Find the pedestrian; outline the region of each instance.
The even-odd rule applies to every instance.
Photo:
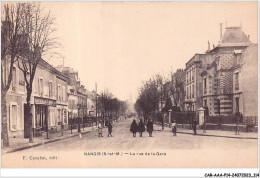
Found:
[[[140,121],[138,125],[139,137],[142,137],[142,133],[145,131],[145,127],[142,119],[140,119]]]
[[[125,119],[126,121],[126,117],[125,115]]]
[[[133,134],[133,137],[136,137],[136,133],[138,129],[138,127],[135,119],[134,119],[131,125],[130,130]]]
[[[105,126],[108,127],[109,121],[107,117],[105,120]]]
[[[100,121],[98,124],[98,131],[99,137],[103,137],[102,134],[102,125]]]
[[[175,120],[174,122],[173,120],[172,127],[173,136],[176,136],[177,129],[176,124]]]
[[[193,131],[194,131],[194,135],[198,135],[197,134],[196,130],[197,122],[195,118],[192,123]]]
[[[108,124],[108,138],[109,136],[113,137],[112,134],[112,123],[110,121]]]
[[[149,134],[149,137],[152,137],[153,127],[153,123],[151,119],[150,118],[147,124],[147,130]]]

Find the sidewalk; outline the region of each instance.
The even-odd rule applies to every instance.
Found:
[[[83,132],[83,128],[81,128],[81,132],[79,133],[78,133],[78,129],[73,129],[71,134],[71,130],[69,130],[63,131],[63,135],[61,135],[61,132],[55,133],[49,133],[49,139],[45,138],[47,137],[46,132],[43,136],[39,137],[34,137],[34,143],[29,143],[29,139],[27,138],[9,138],[9,142],[10,146],[7,148],[2,149],[2,154],[14,152],[34,147],[45,144],[62,140],[73,137],[78,136],[79,136],[79,134],[85,134],[97,130],[97,128],[95,125],[92,129],[92,127],[85,127]]]
[[[214,130],[206,130],[205,134],[203,131],[203,129],[197,129],[197,135],[199,136],[203,136],[220,137],[227,138],[244,139],[258,139],[258,133],[246,132],[240,132],[239,135],[235,135],[235,133],[234,131],[230,131]],[[177,134],[189,134],[193,135],[193,130],[182,128],[177,128]],[[161,125],[154,125],[154,130],[158,131],[162,131],[162,129]],[[164,131],[168,131],[170,132],[171,130],[172,129],[167,126],[165,126],[164,129]]]

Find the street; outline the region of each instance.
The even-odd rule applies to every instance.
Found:
[[[147,132],[143,133],[143,137],[139,137],[139,133],[134,139],[129,129],[133,118],[129,118],[126,120],[119,120],[118,123],[113,124],[113,131],[112,133],[113,137],[107,137],[107,128],[103,129],[103,137],[99,138],[96,130],[92,132],[84,134],[81,138],[78,136],[55,142],[8,154],[2,156],[2,159],[8,160],[10,159],[21,158],[21,156],[38,155],[43,155],[47,154],[47,156],[63,154],[72,157],[80,154],[82,159],[82,153],[90,153],[102,151],[125,152],[132,152],[132,153],[145,151],[154,152],[154,153],[158,152],[167,153],[167,155],[180,155],[183,160],[184,155],[191,159],[191,157],[187,155],[197,156],[194,159],[198,158],[202,160],[203,155],[210,159],[210,157],[221,159],[220,161],[227,158],[226,162],[228,160],[233,162],[233,160],[237,159],[245,161],[252,161],[251,164],[257,162],[257,157],[253,156],[257,154],[248,154],[253,152],[257,152],[257,140],[224,138],[201,136],[196,136],[188,134],[177,134],[177,136],[173,137],[171,131],[161,131],[159,126],[154,126],[154,128],[160,130],[153,133],[153,137],[149,137]],[[42,165],[45,167],[51,165],[51,162],[48,162],[48,165]],[[90,159],[95,159],[98,157],[87,157]],[[213,167],[219,165],[220,164],[213,164]],[[235,168],[238,162],[234,162]],[[163,159],[162,157],[158,157],[158,159]],[[114,165],[105,165],[109,167]],[[238,152],[241,156],[237,156]],[[199,163],[203,164],[203,161]],[[223,164],[224,162],[219,162]],[[210,166],[211,164],[206,165]],[[165,167],[171,166],[169,165]],[[198,165],[194,167],[200,166]]]

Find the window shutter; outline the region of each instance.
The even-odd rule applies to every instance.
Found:
[[[8,126],[10,126],[10,130],[13,131],[15,130],[12,128],[13,123],[12,120],[13,115],[12,117],[12,104],[10,104],[9,109],[10,110],[9,117],[9,121],[10,125]]]
[[[17,105],[17,128],[19,128],[19,130],[23,130],[22,125],[22,119],[23,117],[21,115],[21,109],[20,105]]]

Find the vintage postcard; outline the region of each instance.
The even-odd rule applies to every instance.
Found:
[[[119,1],[111,2],[63,2],[45,1],[37,2],[1,1],[1,8],[1,151],[2,168],[258,168],[258,3],[253,1],[243,2],[212,1],[208,2],[123,2]]]

